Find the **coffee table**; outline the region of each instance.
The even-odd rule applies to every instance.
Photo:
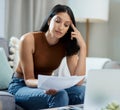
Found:
[[[77,105],[72,105],[61,107],[53,108],[45,109],[41,109],[44,110],[83,110],[83,104],[79,104]]]

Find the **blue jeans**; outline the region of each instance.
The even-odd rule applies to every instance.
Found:
[[[38,110],[47,108],[51,108],[64,106],[78,104],[83,104],[84,102],[84,96],[85,90],[85,86],[74,86],[70,88],[63,90],[58,91],[55,95],[49,95],[44,92],[45,91],[39,88],[31,88],[26,86],[24,80],[25,79],[15,78],[14,76],[10,84],[9,85],[8,91],[14,95],[15,96],[16,104],[20,105],[22,107],[26,110]]]

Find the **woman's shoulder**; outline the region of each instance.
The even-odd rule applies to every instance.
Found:
[[[30,47],[33,52],[34,50],[34,32],[31,32],[27,33],[21,36],[20,43],[20,47],[24,47],[24,49],[28,49],[29,48],[30,50]]]
[[[33,41],[34,40],[34,36],[39,36],[45,34],[42,32],[27,32],[29,33],[24,33],[26,34],[22,35],[20,40],[23,41]]]
[[[30,32],[28,33],[27,33],[21,36],[20,40],[20,44],[21,46],[25,46],[25,47],[29,45],[29,47],[34,45],[34,36],[33,38],[34,34],[33,33],[35,32]]]
[[[21,36],[20,40],[22,41],[31,40],[33,37],[33,32],[28,32],[30,33],[25,33],[25,34]]]
[[[23,35],[22,35],[20,39],[21,43],[29,43],[27,44],[31,43],[35,43],[34,42],[35,39],[41,37],[39,36],[44,36],[46,34],[43,32],[29,32],[27,33]]]

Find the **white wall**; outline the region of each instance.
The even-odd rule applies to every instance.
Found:
[[[94,57],[108,57],[114,60],[116,60],[120,61],[120,16],[119,12],[120,8],[120,0],[110,0],[110,4],[109,17],[109,21],[105,23],[91,23],[90,26],[90,33],[89,50],[89,56]],[[83,23],[78,23],[77,25],[79,30],[80,30],[83,36],[85,36],[85,24]]]
[[[120,7],[120,0],[111,0],[110,9],[110,18],[108,23],[109,29],[108,27],[109,31],[109,35],[108,38],[110,39],[109,48],[109,54],[111,58],[115,59],[120,61],[120,11],[119,13]]]

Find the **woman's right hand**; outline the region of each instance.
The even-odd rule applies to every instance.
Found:
[[[48,91],[47,89],[45,93],[49,95],[55,95],[57,92],[57,90],[53,89],[49,89]]]

